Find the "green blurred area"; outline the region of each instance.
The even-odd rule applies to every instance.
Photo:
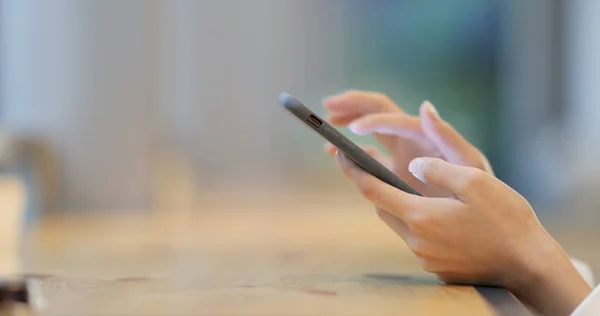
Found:
[[[436,105],[441,115],[453,125],[473,143],[488,155],[493,162],[496,158],[497,108],[497,76],[496,61],[497,8],[492,0],[465,0],[448,2],[428,0],[424,1],[346,1],[344,33],[345,86],[349,88],[379,91],[388,95],[410,114],[417,114],[420,103],[424,100],[429,100]]]

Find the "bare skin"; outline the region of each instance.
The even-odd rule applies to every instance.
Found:
[[[349,91],[324,99],[324,105],[328,112],[328,119],[333,125],[348,126],[351,131],[359,135],[373,134],[390,154],[390,159],[374,148],[365,148],[368,152],[387,166],[405,181],[421,193],[423,197],[407,194],[381,181],[362,170],[330,144],[326,144],[326,150],[333,156],[348,179],[355,184],[363,196],[374,204],[381,219],[401,237],[420,260],[424,270],[436,274],[439,279],[449,283],[494,285],[505,287],[530,308],[545,315],[569,315],[591,291],[558,243],[545,231],[528,202],[519,194],[494,176],[488,161],[482,153],[467,141],[449,124],[440,117],[432,104],[426,101],[421,107],[419,116],[408,115],[389,98],[379,93],[359,91]]]

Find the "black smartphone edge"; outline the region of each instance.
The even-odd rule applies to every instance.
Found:
[[[410,194],[421,195],[395,174],[363,150],[357,145],[324,120],[314,113],[293,96],[287,93],[281,93],[278,99],[280,104],[286,108],[289,112],[295,116],[307,126],[331,143],[364,170],[384,182],[394,187]]]

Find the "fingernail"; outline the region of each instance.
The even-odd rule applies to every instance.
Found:
[[[335,157],[338,162],[342,162],[344,158],[341,152],[338,150],[337,152],[336,150]]]
[[[365,121],[364,118],[362,119],[358,119],[352,122],[347,126],[350,131],[357,135],[366,135],[371,133],[370,128],[365,128],[364,125]]]
[[[420,166],[422,163],[423,158],[414,158],[409,164],[408,168],[410,172],[414,174],[415,173],[419,170]]]
[[[358,122],[354,121],[355,122],[352,122],[347,126],[349,130],[356,134],[359,134],[359,129]]]
[[[441,120],[441,118],[438,112],[431,102],[427,101],[425,101],[424,100],[423,105],[426,111],[430,116],[432,118],[436,120]]]
[[[340,151],[338,151],[340,150],[336,151],[336,155],[335,156],[336,160],[339,164],[343,164],[346,163],[346,158],[344,154]]]
[[[424,181],[422,173],[422,166],[425,161],[425,158],[419,157],[421,158],[416,158],[412,160],[409,164],[408,169],[414,177],[422,181]]]

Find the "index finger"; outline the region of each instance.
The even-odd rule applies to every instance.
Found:
[[[471,144],[457,131],[447,122],[441,118],[434,106],[429,101],[425,101],[421,106],[420,111],[422,132],[436,145],[448,161],[458,164],[472,166],[476,165],[480,161],[486,159],[476,159],[482,156],[476,148]],[[482,169],[488,166],[476,166]]]
[[[331,115],[348,114],[356,114],[358,115],[370,113],[391,112],[403,112],[389,97],[381,93],[353,90],[351,90],[326,98],[323,102],[324,107],[331,112]]]

